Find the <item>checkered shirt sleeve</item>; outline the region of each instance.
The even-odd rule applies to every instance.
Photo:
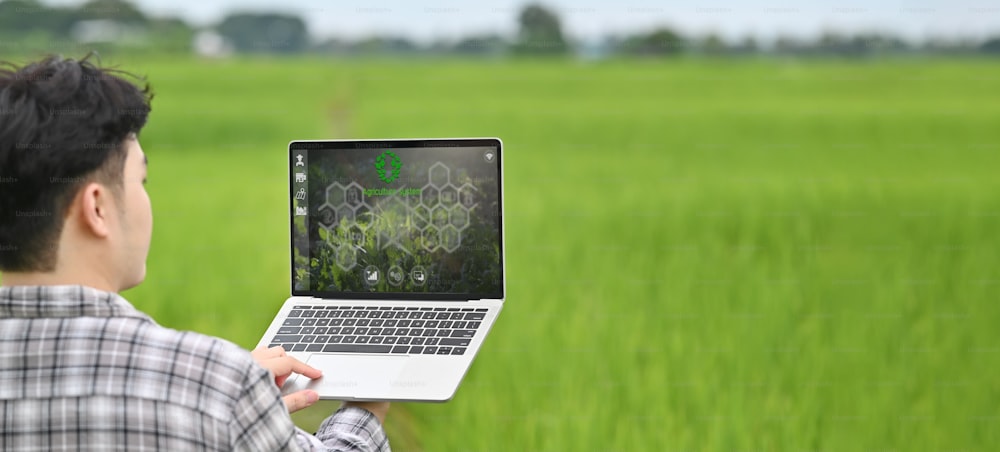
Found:
[[[389,451],[388,441],[376,417],[359,408],[340,409],[326,420],[315,436],[295,428],[270,373],[258,365],[246,350],[218,338],[163,328],[116,294],[79,286],[0,287],[0,451],[43,450],[143,451],[147,450],[348,451]]]

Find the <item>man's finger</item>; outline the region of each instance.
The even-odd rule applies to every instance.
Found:
[[[322,371],[306,364],[291,356],[286,356],[278,358],[273,358],[269,361],[268,366],[277,377],[286,376],[295,373],[303,375],[311,379],[315,379],[322,376]]]
[[[255,350],[251,353],[257,358],[262,359],[268,359],[287,355],[283,347],[279,346],[274,346],[276,347],[266,348],[261,347]]]
[[[318,392],[311,390],[302,390],[283,397],[283,399],[289,412],[294,412],[312,405],[318,400]]]

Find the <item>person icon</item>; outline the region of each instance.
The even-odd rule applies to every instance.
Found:
[[[296,154],[297,163],[296,161],[295,166],[305,166],[304,163],[303,158],[304,160],[304,156],[300,154],[298,154],[297,156]]]

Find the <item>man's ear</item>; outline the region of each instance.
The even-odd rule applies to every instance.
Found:
[[[88,231],[98,237],[105,238],[110,234],[110,227],[109,220],[111,217],[111,210],[113,209],[111,196],[113,195],[107,188],[97,183],[92,182],[85,185],[80,194],[76,202],[80,209],[77,215],[81,223],[81,229]]]

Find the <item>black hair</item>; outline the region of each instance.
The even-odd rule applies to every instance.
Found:
[[[111,186],[116,195],[121,192],[125,162],[127,155],[126,139],[138,134],[147,121],[152,95],[148,84],[131,74],[111,68],[101,68],[89,61],[93,53],[79,60],[53,56],[19,67],[11,63],[0,63],[0,271],[51,271],[55,268],[59,237],[71,201],[87,182],[96,181]]]

